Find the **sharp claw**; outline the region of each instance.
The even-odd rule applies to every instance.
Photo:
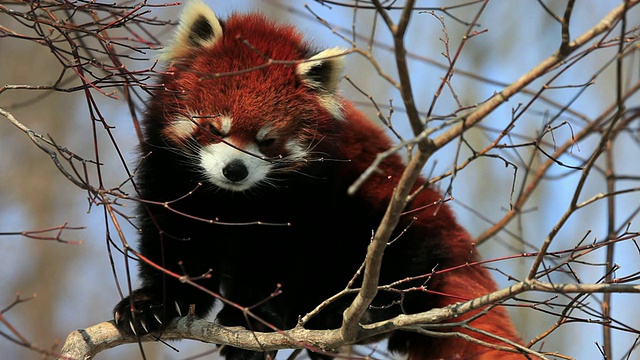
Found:
[[[175,301],[174,300],[175,307],[177,312],[180,317],[182,317],[183,316],[180,308],[177,302]]]
[[[146,332],[148,333],[149,331],[147,327],[147,325],[145,321],[143,320],[141,320],[140,323],[142,327],[145,331]]]
[[[117,326],[119,321],[120,316],[119,312],[116,310],[114,313],[114,322]]]
[[[130,321],[129,324],[131,329],[133,333],[133,334],[137,336],[137,331],[136,333],[135,328],[133,322]]]
[[[161,325],[163,325],[163,324],[158,315],[154,313],[153,315],[157,322]]]

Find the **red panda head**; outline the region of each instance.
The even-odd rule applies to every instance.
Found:
[[[167,91],[159,92],[155,106],[162,107],[161,118],[153,121],[161,121],[159,135],[167,145],[190,159],[187,163],[196,166],[208,181],[219,188],[235,191],[242,191],[266,184],[277,185],[272,182],[274,174],[297,170],[304,166],[329,143],[343,120],[342,101],[336,92],[343,64],[343,51],[337,47],[318,52],[311,50],[294,27],[274,24],[259,14],[233,15],[225,21],[219,20],[211,9],[200,1],[191,1],[183,13],[174,42],[167,49],[163,57],[170,62],[163,82]]]

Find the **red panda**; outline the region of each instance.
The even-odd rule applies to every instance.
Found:
[[[143,202],[139,207],[140,253],[150,260],[174,272],[200,278],[197,283],[239,305],[249,307],[261,319],[281,329],[289,329],[324,300],[344,289],[362,264],[372,233],[380,222],[405,165],[399,155],[390,156],[352,197],[346,189],[371,165],[377,155],[392,146],[387,135],[339,95],[337,88],[344,60],[343,50],[334,48],[318,51],[305,42],[294,27],[272,23],[260,14],[235,14],[222,21],[201,1],[193,1],[185,8],[175,40],[164,53],[168,64],[161,81],[165,89],[155,92],[148,102],[137,182]],[[408,210],[425,208],[402,218],[384,255],[380,279],[382,285],[416,277],[395,286],[394,291],[380,291],[361,322],[379,322],[401,314],[414,314],[490,293],[497,288],[488,271],[480,266],[468,266],[426,277],[434,269],[446,269],[479,260],[468,233],[458,224],[448,206],[428,207],[442,198],[437,191],[426,187],[410,204]],[[184,315],[193,303],[197,316],[205,316],[213,306],[214,298],[140,261],[142,286],[116,305],[113,316],[120,331],[129,335],[160,331],[171,319]],[[396,331],[389,335],[389,350],[408,355],[408,359],[522,359],[523,354],[501,351],[454,336],[432,337],[408,331]],[[520,340],[504,308],[498,306],[471,322],[472,326],[519,344]],[[331,303],[304,325],[310,329],[339,329],[343,312],[354,298],[346,296]],[[261,322],[246,318],[239,309],[225,305],[216,318],[224,326],[242,326],[257,331],[271,331]],[[274,355],[224,346],[220,352],[228,359],[261,359]],[[458,327],[443,332],[462,332],[490,344],[514,348],[506,342]],[[311,359],[332,359],[331,354],[308,351]],[[282,293],[270,297],[278,286]]]

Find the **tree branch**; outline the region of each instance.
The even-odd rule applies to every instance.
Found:
[[[467,129],[471,128],[482,120],[499,106],[511,97],[519,92],[532,82],[563,62],[566,57],[580,47],[597,36],[610,29],[613,24],[623,17],[626,11],[640,2],[640,0],[631,0],[618,6],[610,12],[595,26],[588,30],[573,41],[569,43],[565,53],[559,50],[527,72],[513,83],[494,95],[476,109],[469,114],[461,117],[461,122],[433,140],[437,150],[459,136]]]
[[[287,331],[269,333],[255,332],[239,327],[226,327],[190,316],[175,319],[169,323],[160,336],[148,335],[139,338],[124,336],[120,334],[113,321],[105,322],[87,328],[74,331],[67,338],[61,350],[60,360],[89,360],[102,351],[127,343],[155,341],[159,339],[168,340],[189,339],[208,343],[223,344],[255,351],[266,351],[284,349],[310,348],[330,351],[375,336],[398,330],[411,330],[417,326],[421,329],[444,330],[459,326],[466,326],[467,321],[460,323],[441,323],[445,320],[456,318],[468,312],[503,302],[525,292],[572,293],[640,293],[640,284],[558,284],[534,280],[521,282],[478,298],[417,314],[407,315],[400,315],[392,319],[370,324],[363,325],[355,338],[346,340],[342,335],[340,329],[332,330],[309,330],[299,327]],[[546,358],[538,352],[533,352],[537,357]]]

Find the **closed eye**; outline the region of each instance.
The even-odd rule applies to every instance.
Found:
[[[210,123],[209,126],[209,132],[213,135],[217,137],[222,138],[224,137],[224,135],[214,124]]]
[[[276,139],[274,138],[268,138],[261,140],[257,140],[256,142],[259,147],[266,148],[271,146],[275,143]]]

